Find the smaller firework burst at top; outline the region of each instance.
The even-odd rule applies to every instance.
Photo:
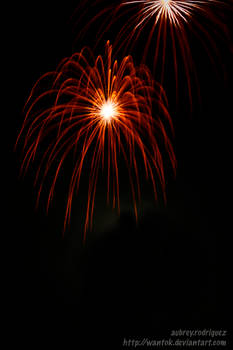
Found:
[[[226,9],[232,10],[232,6],[228,0],[123,0],[117,5],[104,6],[100,12],[102,0],[97,0],[90,3],[93,7],[98,5],[98,12],[83,28],[82,33],[84,34],[93,22],[101,18],[101,22],[99,30],[97,43],[101,42],[103,35],[116,26],[116,39],[114,42],[114,46],[119,52],[123,50],[123,54],[134,52],[135,46],[139,45],[139,50],[136,51],[143,63],[148,63],[153,65],[153,73],[156,78],[166,89],[165,80],[166,73],[170,85],[172,80],[174,81],[174,87],[177,99],[179,88],[179,81],[182,81],[182,90],[184,86],[189,98],[190,105],[192,108],[192,98],[193,92],[200,96],[199,81],[199,66],[201,67],[197,61],[200,51],[211,65],[212,71],[223,80],[225,73],[224,63],[219,50],[219,44],[225,43],[226,48],[231,41],[228,29],[225,23]],[[195,44],[196,51],[192,50]],[[149,61],[153,57],[152,62]],[[171,72],[173,76],[171,80]]]
[[[216,39],[219,38],[222,40],[228,36],[227,29],[224,23],[221,19],[219,10],[226,6],[226,2],[217,0],[155,0],[151,1],[139,0],[124,0],[119,8],[130,7],[136,6],[135,10],[127,24],[125,24],[119,34],[119,38],[123,38],[127,37],[127,43],[133,42],[138,38],[149,23],[151,24],[147,37],[143,59],[144,61],[153,42],[154,52],[154,71],[159,67],[161,83],[163,80],[166,59],[166,46],[169,39],[172,44],[172,53],[176,86],[176,91],[178,91],[178,66],[177,51],[178,49],[183,60],[181,66],[184,67],[186,78],[189,97],[191,103],[192,99],[191,76],[193,76],[198,84],[195,66],[188,36],[188,32],[196,37],[206,52],[211,62],[215,62],[217,58],[221,62],[218,53],[218,48],[216,44]],[[162,63],[158,65],[159,58]]]

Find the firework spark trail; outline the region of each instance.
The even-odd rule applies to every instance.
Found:
[[[162,154],[160,150],[161,141],[164,145],[174,170],[176,166],[176,161],[171,142],[165,130],[165,123],[172,129],[172,122],[166,107],[166,97],[161,95],[161,87],[154,83],[148,70],[145,66],[135,67],[131,56],[126,56],[121,63],[112,60],[112,46],[107,42],[105,57],[99,56],[95,59],[91,51],[87,48],[62,61],[56,71],[43,75],[37,82],[33,88],[26,105],[26,116],[16,144],[21,140],[23,144],[23,151],[22,172],[27,171],[41,149],[41,145],[45,145],[45,150],[36,173],[35,182],[39,186],[37,201],[39,201],[44,183],[49,173],[53,169],[52,183],[49,192],[47,204],[47,211],[53,197],[57,180],[65,161],[69,154],[73,154],[74,163],[69,186],[64,225],[64,230],[70,220],[73,195],[78,191],[85,162],[89,165],[89,179],[84,236],[85,241],[87,231],[92,225],[94,206],[99,170],[107,167],[107,198],[109,202],[111,193],[113,207],[120,209],[119,180],[119,169],[118,164],[120,157],[124,159],[128,172],[135,214],[137,218],[137,199],[140,199],[139,166],[138,156],[140,155],[141,161],[145,170],[146,178],[152,182],[155,198],[157,194],[157,181],[159,181],[165,198],[165,181]],[[152,106],[157,107],[157,113],[152,115]],[[41,88],[49,84],[49,88]],[[43,107],[48,103],[49,107]]]

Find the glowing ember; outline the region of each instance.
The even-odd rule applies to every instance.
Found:
[[[117,113],[115,105],[112,102],[108,101],[105,103],[104,103],[101,109],[101,115],[104,119],[105,120],[109,122],[116,114]]]

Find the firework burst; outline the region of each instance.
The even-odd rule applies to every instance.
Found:
[[[149,47],[155,38],[154,70],[156,69],[160,56],[162,61],[161,70],[161,83],[163,79],[166,58],[166,48],[169,38],[171,43],[176,85],[176,91],[178,91],[178,73],[177,48],[183,60],[182,65],[186,74],[188,91],[191,103],[192,98],[191,83],[191,76],[196,74],[195,65],[192,52],[190,46],[190,42],[188,33],[194,34],[205,49],[211,61],[214,62],[218,56],[218,52],[216,44],[216,37],[219,37],[220,32],[226,34],[226,29],[223,22],[220,19],[216,10],[220,6],[224,5],[224,1],[214,0],[156,0],[152,1],[136,0],[123,1],[122,6],[137,6],[136,15],[132,17],[132,22],[133,30],[130,35],[130,39],[137,38],[142,32],[149,22],[151,26],[147,41],[143,59],[145,60]],[[128,31],[129,26],[125,25],[120,35],[124,34]]]
[[[103,19],[98,36],[100,38],[113,27],[114,23],[118,26],[116,45],[117,50],[123,49],[131,52],[136,43],[142,38],[143,51],[142,62],[146,62],[149,56],[153,56],[153,70],[158,81],[163,85],[166,66],[171,66],[172,61],[176,87],[176,93],[178,90],[178,81],[179,71],[184,71],[186,78],[188,94],[192,103],[192,79],[198,85],[197,71],[193,52],[190,45],[190,38],[195,37],[200,45],[206,52],[209,59],[217,73],[221,70],[224,71],[223,65],[218,50],[217,38],[221,41],[229,38],[227,29],[221,16],[223,8],[233,8],[227,5],[227,1],[211,0],[123,0],[120,4],[103,8],[90,22],[87,26],[96,21],[99,17]],[[100,6],[101,1],[97,0],[95,4]],[[111,15],[111,20],[107,15],[108,11]]]
[[[161,95],[161,87],[153,83],[150,73],[145,66],[135,67],[131,56],[126,56],[120,64],[112,59],[112,47],[108,42],[106,46],[105,57],[99,56],[95,59],[91,51],[87,48],[62,61],[56,71],[45,74],[37,82],[33,88],[26,105],[26,116],[17,140],[23,142],[23,152],[22,169],[24,173],[39,154],[40,159],[34,183],[38,185],[38,201],[46,178],[52,175],[52,183],[48,195],[47,210],[53,197],[57,179],[67,157],[72,153],[74,161],[70,180],[64,224],[64,229],[70,220],[73,195],[80,188],[81,176],[86,162],[88,169],[88,186],[86,215],[84,231],[84,240],[87,230],[91,227],[92,223],[97,183],[100,169],[106,168],[106,183],[107,201],[112,200],[113,207],[120,209],[119,180],[119,159],[124,159],[128,171],[134,209],[137,217],[137,201],[140,197],[139,170],[139,161],[143,165],[147,179],[151,180],[156,198],[158,181],[165,196],[165,183],[162,154],[159,147],[163,143],[171,161],[173,169],[177,166],[172,146],[165,130],[165,123],[172,129],[172,123],[166,107],[166,100],[165,95]],[[156,115],[151,111],[154,105],[157,109]],[[41,158],[41,149],[44,154]]]

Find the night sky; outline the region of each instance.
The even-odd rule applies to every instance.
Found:
[[[224,328],[226,323],[225,282],[220,269],[226,237],[230,230],[226,225],[229,207],[228,199],[231,182],[229,171],[231,159],[232,75],[232,56],[230,52],[231,41],[216,42],[225,72],[225,80],[221,67],[217,66],[219,78],[209,63],[205,51],[198,46],[198,40],[190,37],[190,43],[198,70],[202,103],[197,98],[194,87],[193,110],[190,114],[188,97],[185,91],[185,80],[181,72],[179,99],[177,107],[175,102],[173,76],[166,73],[165,86],[176,134],[173,143],[178,163],[177,176],[172,175],[169,163],[165,164],[165,173],[167,180],[167,206],[160,200],[155,204],[150,186],[142,179],[142,201],[137,225],[133,213],[130,200],[127,194],[127,183],[120,179],[121,211],[120,216],[106,204],[106,185],[104,181],[100,183],[96,200],[93,231],[88,233],[88,239],[85,248],[82,244],[83,225],[85,214],[86,193],[84,188],[74,200],[70,225],[63,238],[62,234],[67,184],[69,172],[64,172],[48,215],[45,210],[45,195],[37,211],[35,207],[36,189],[32,187],[35,169],[31,169],[24,179],[19,179],[20,149],[13,151],[13,146],[24,117],[22,109],[34,83],[43,73],[55,69],[60,60],[87,45],[92,46],[95,42],[95,24],[83,38],[76,40],[76,34],[79,30],[78,13],[71,18],[77,5],[75,1],[44,1],[18,4],[9,18],[8,26],[13,28],[9,41],[10,102],[7,116],[10,125],[9,138],[10,148],[9,165],[6,170],[9,186],[10,220],[8,220],[12,249],[10,256],[14,255],[14,285],[11,299],[16,301],[16,317],[19,327],[22,323],[21,317],[25,314],[26,328],[30,325],[38,334],[39,339],[47,333],[57,338],[64,334],[73,339],[75,348],[85,348],[80,346],[81,336],[89,337],[97,331],[100,342],[108,336],[120,350],[124,336],[168,336],[171,329],[182,328]],[[142,41],[132,53],[135,63],[139,65]],[[231,34],[232,14],[227,10],[225,21]],[[113,40],[118,28],[114,28],[103,38]],[[152,57],[151,52],[148,59],[149,67]],[[97,53],[103,53],[104,49],[98,48]],[[87,15],[92,17],[94,10]]]

